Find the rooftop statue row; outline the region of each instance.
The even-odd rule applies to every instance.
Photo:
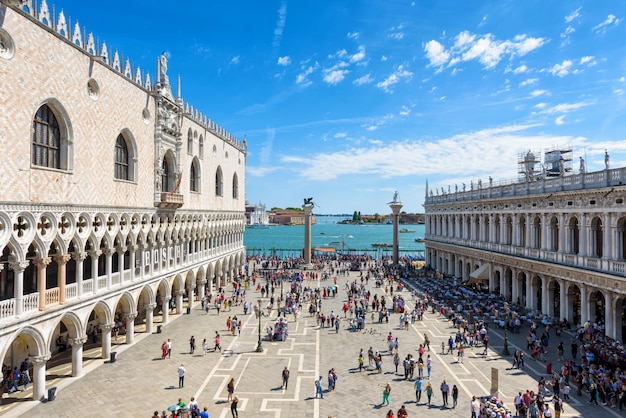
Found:
[[[62,9],[54,20],[54,9],[50,9],[47,0],[40,0],[38,9],[35,0],[22,0],[19,9],[39,23],[51,29],[61,37],[66,39],[93,57],[94,60],[108,66],[139,86],[149,91],[157,91],[163,96],[173,100],[172,90],[167,73],[167,58],[164,52],[157,61],[157,74],[156,85],[153,85],[149,73],[138,66],[134,70],[129,59],[120,58],[119,52],[108,47],[105,41],[97,45],[93,33],[86,34],[85,29],[81,30],[78,20],[73,23],[73,31],[68,28],[72,27],[72,21],[66,17]],[[184,113],[189,118],[209,130],[217,136],[239,148],[245,150],[245,144],[216,123],[188,104],[183,102]],[[180,82],[177,96],[180,96]],[[180,97],[175,98],[182,101]]]

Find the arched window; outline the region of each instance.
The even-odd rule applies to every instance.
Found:
[[[216,196],[222,196],[223,194],[223,179],[221,167],[218,167],[216,171],[215,180],[215,192]]]
[[[164,192],[168,192],[173,189],[174,181],[173,165],[168,162],[167,156],[164,156],[162,163],[162,167],[161,190]]]
[[[236,173],[233,175],[232,190],[232,198],[234,199],[238,199],[238,177]]]
[[[193,152],[193,134],[191,128],[188,131],[188,136],[187,151],[190,156]]]
[[[115,178],[123,180],[130,180],[129,163],[129,153],[127,144],[125,138],[120,134],[117,138],[115,148]]]
[[[190,191],[197,192],[201,191],[200,190],[200,172],[198,160],[195,157],[191,164],[190,169]]]
[[[60,169],[65,167],[62,166],[61,149],[61,131],[56,117],[48,105],[43,105],[37,111],[33,121],[32,153],[31,160],[33,165],[37,166]]]
[[[204,142],[203,135],[200,135],[199,140],[199,158],[201,159],[203,158],[204,146]]]

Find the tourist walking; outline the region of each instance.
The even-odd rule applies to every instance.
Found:
[[[456,407],[458,399],[458,396],[459,392],[457,387],[456,384],[454,384],[452,389],[452,393],[453,407],[454,409]]]
[[[161,347],[162,353],[162,359],[165,359],[167,356],[167,343],[168,342],[164,341]]]
[[[208,349],[206,337],[204,340],[203,338],[202,347],[203,355],[206,355]]]
[[[184,386],[185,372],[185,368],[183,363],[182,362],[178,368],[179,386],[179,388],[183,388]]]
[[[215,337],[214,342],[215,342],[214,351],[216,351],[219,349],[220,353],[221,351],[220,339],[220,335],[217,330],[215,333]]]
[[[420,402],[421,400],[422,389],[422,385],[423,383],[421,378],[419,377],[418,377],[414,384],[415,389],[416,403],[416,404]]]
[[[235,396],[234,397],[231,404],[231,413],[233,418],[238,418],[238,413],[237,409],[238,403],[238,398],[239,397]]]
[[[320,375],[318,380],[315,381],[315,390],[316,388],[315,398],[319,397],[318,396],[319,394],[320,399],[323,399],[324,398],[323,394],[322,381],[322,376]]]
[[[381,406],[384,405],[390,405],[389,399],[390,391],[391,393],[391,388],[390,383],[388,383],[384,386],[383,395],[383,400],[381,404]]]
[[[171,339],[168,338],[167,343],[167,357],[170,358],[171,358],[171,353],[173,344],[172,343]]]
[[[190,354],[193,354],[195,350],[195,337],[192,335],[189,341],[190,347]]]
[[[448,400],[449,386],[446,381],[445,379],[444,379],[440,386],[440,389],[442,394],[443,402],[443,406],[446,407],[448,406]]]
[[[426,388],[426,392],[428,400],[428,404],[429,406],[431,405],[431,401],[433,394],[433,390],[432,383],[429,381],[427,384]]]
[[[431,355],[427,355],[426,363],[427,371],[427,376],[429,380],[431,377],[432,359],[430,356]]]
[[[477,399],[476,396],[472,396],[472,399],[470,403],[471,417],[472,418],[478,418],[478,414],[480,410],[480,403]]]
[[[405,405],[402,405],[400,409],[397,412],[397,417],[400,418],[408,418],[408,412],[406,409]]]
[[[235,382],[234,378],[231,378],[227,385],[227,390],[228,394],[227,401],[230,402],[233,400],[233,396],[235,388]]]
[[[286,366],[285,366],[282,372],[282,387],[283,389],[287,389],[290,372]]]

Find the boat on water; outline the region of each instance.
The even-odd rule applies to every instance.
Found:
[[[415,233],[416,231],[417,230],[412,230],[404,228],[399,230],[399,233]]]
[[[258,223],[252,223],[254,224],[250,224],[246,225],[246,228],[255,229],[268,229],[270,225]]]
[[[393,244],[387,243],[374,243],[373,242],[372,247],[379,248],[392,248],[393,246]]]
[[[425,242],[425,239],[422,237],[417,237],[419,238],[415,238],[415,242],[421,243]]]

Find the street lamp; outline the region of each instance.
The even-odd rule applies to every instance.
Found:
[[[508,346],[508,328],[510,312],[507,301],[506,303],[505,301],[504,305],[506,316],[504,331],[504,344],[502,352],[502,356],[506,356],[510,355],[509,349]]]
[[[258,301],[258,315],[259,319],[258,326],[258,344],[256,350],[256,352],[263,352],[263,350],[261,338],[261,326],[262,306],[262,301],[260,298]]]

